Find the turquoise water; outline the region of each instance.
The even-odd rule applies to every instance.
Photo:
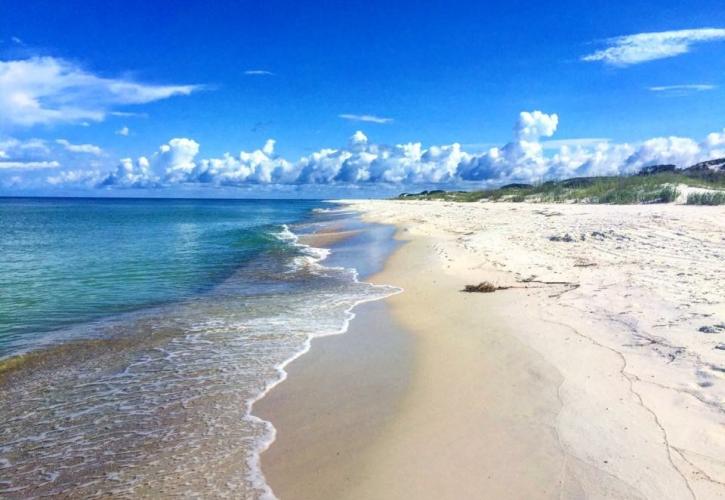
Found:
[[[309,216],[312,209],[320,206],[320,202],[298,201],[79,199],[0,199],[0,356],[30,348],[44,333],[109,315],[180,300],[204,292],[228,277],[239,267],[261,253],[284,244],[278,239],[270,236],[269,231],[280,225],[298,222]]]
[[[308,350],[313,337],[345,332],[355,304],[387,297],[397,289],[359,281],[357,269],[373,273],[391,249],[391,230],[362,224],[355,216],[326,203],[303,201],[261,201],[0,199],[0,352],[8,359],[0,362],[0,497],[9,498],[57,496],[70,498],[221,497],[260,499],[274,498],[259,468],[259,454],[275,438],[273,425],[254,416],[252,404],[285,377],[285,365]],[[302,245],[296,235],[321,229],[355,229],[359,235],[328,250]]]

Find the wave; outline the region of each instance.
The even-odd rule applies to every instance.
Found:
[[[270,446],[277,436],[273,424],[253,415],[253,405],[287,377],[286,366],[309,351],[313,338],[347,332],[356,306],[401,292],[398,288],[361,282],[355,269],[324,265],[331,251],[303,244],[289,226],[282,225],[268,233],[284,245],[263,253],[210,293],[176,305],[162,307],[104,324],[90,342],[68,345],[5,381],[0,396],[0,416],[5,424],[0,432],[0,475],[13,480],[0,483],[0,495],[23,497],[30,491],[37,495],[69,494],[92,497],[111,492],[118,496],[138,496],[162,489],[170,495],[212,494],[219,497],[275,498],[260,469],[260,454]],[[38,394],[53,394],[52,400],[39,399]]]
[[[280,364],[277,368],[278,372],[278,380],[271,381],[263,391],[248,404],[248,418],[260,423],[265,426],[268,432],[264,438],[259,440],[259,446],[248,462],[254,474],[250,479],[265,493],[259,499],[266,500],[276,499],[261,470],[260,460],[261,454],[269,448],[276,439],[276,430],[271,422],[266,421],[253,415],[253,407],[256,402],[262,399],[275,387],[287,379],[288,374],[285,369],[289,364],[309,351],[314,338],[342,334],[348,331],[350,323],[355,317],[354,309],[359,305],[364,303],[383,299],[402,292],[402,288],[385,285],[380,285],[359,281],[357,269],[351,268],[323,266],[321,263],[331,254],[331,250],[300,243],[298,235],[291,231],[287,225],[283,225],[281,231],[274,233],[276,237],[299,248],[305,255],[293,259],[292,270],[308,269],[316,266],[318,271],[331,270],[349,273],[352,280],[357,283],[367,285],[380,292],[379,296],[364,297],[353,301],[344,311],[344,316],[341,326],[336,331],[320,331],[308,337],[300,350]],[[331,212],[333,209],[314,209]]]

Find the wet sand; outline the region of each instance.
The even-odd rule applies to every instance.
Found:
[[[359,306],[350,328],[345,334],[314,339],[311,350],[287,367],[288,379],[255,404],[254,413],[264,419],[272,421],[278,433],[272,447],[262,455],[263,472],[278,498],[343,498],[353,486],[370,477],[361,452],[374,440],[379,439],[400,406],[401,401],[410,384],[413,358],[413,340],[392,322],[384,302],[378,301]]]
[[[390,258],[383,272],[373,277],[373,282],[394,283],[407,291],[383,301],[361,307],[347,334],[315,340],[309,353],[288,366],[289,378],[255,406],[254,413],[272,422],[278,431],[277,439],[262,457],[262,469],[275,494],[281,499],[386,498],[473,498],[485,493],[491,498],[557,497],[562,457],[554,428],[558,407],[557,390],[560,378],[556,370],[510,335],[498,309],[506,304],[501,296],[488,313],[476,303],[476,297],[458,292],[459,282],[432,268],[430,242],[424,240],[407,243]],[[386,316],[391,311],[395,324]]]
[[[356,230],[341,230],[337,231],[333,230],[327,230],[325,231],[321,231],[310,234],[301,235],[299,238],[300,243],[318,247],[328,248],[360,233]]]

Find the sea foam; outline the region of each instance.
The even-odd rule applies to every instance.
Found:
[[[253,405],[288,376],[284,367],[310,349],[312,338],[346,332],[356,305],[400,292],[398,288],[361,282],[355,269],[323,265],[331,251],[303,244],[287,225],[272,233],[284,246],[279,252],[259,257],[206,295],[182,303],[162,307],[94,326],[102,330],[94,338],[107,339],[87,346],[87,353],[66,351],[49,365],[64,368],[33,371],[5,390],[1,399],[14,405],[3,405],[4,424],[0,452],[0,475],[11,480],[0,483],[0,494],[12,498],[35,494],[69,494],[91,498],[104,495],[141,496],[161,491],[168,495],[261,498],[275,498],[260,469],[259,456],[276,439],[274,426],[253,414]]]

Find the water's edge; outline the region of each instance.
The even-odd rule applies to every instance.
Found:
[[[273,423],[254,414],[254,405],[288,377],[287,365],[309,352],[314,338],[347,333],[358,305],[387,298],[403,290],[364,280],[380,270],[397,245],[393,227],[363,223],[357,213],[332,205],[313,216],[264,230],[270,241],[276,241],[263,255],[242,264],[233,275],[204,293],[176,303],[119,315],[60,331],[47,346],[39,343],[36,350],[0,361],[0,420],[0,496],[11,498],[53,495],[140,497],[200,495],[271,499],[275,497],[262,472],[261,455],[277,438]],[[332,235],[338,232],[346,238],[313,239],[316,232]],[[297,234],[308,236],[305,245]]]
[[[403,288],[374,284],[360,280],[360,274],[355,267],[349,266],[354,272],[354,278],[357,282],[369,285],[373,287],[387,288],[386,294],[378,297],[361,299],[352,304],[345,312],[345,318],[342,326],[338,331],[319,334],[308,337],[302,349],[277,367],[278,373],[278,378],[268,384],[262,392],[249,403],[247,410],[248,418],[253,419],[267,428],[268,434],[267,439],[260,442],[259,446],[251,458],[250,469],[258,474],[259,486],[265,490],[265,494],[262,498],[269,500],[277,499],[263,474],[260,461],[262,455],[274,442],[276,438],[276,431],[273,422],[262,419],[253,414],[254,405],[265,397],[276,387],[288,379],[287,366],[310,351],[313,339],[344,334],[349,330],[350,323],[355,319],[356,315],[354,309],[365,303],[387,299],[389,297],[403,292]],[[345,245],[345,240],[340,244],[333,244],[329,249],[310,246],[299,242],[299,236],[290,231],[289,236],[294,239],[295,244],[308,249],[320,257],[315,263],[319,265],[329,257],[335,254],[335,249]],[[389,248],[383,260],[367,270],[364,276],[369,276],[381,270],[383,261],[392,253],[393,249]],[[373,224],[363,224],[361,231],[371,228]],[[391,232],[390,241],[394,243]]]

